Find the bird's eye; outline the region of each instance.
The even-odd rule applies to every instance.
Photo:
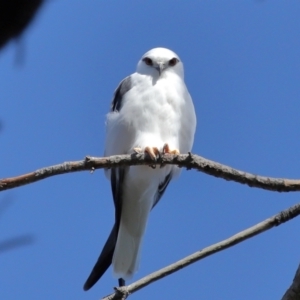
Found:
[[[153,63],[151,59],[147,57],[146,57],[142,59],[144,60],[143,61],[147,64],[145,65],[152,66],[153,64]]]
[[[174,57],[174,59],[173,57],[170,61],[169,59],[169,66],[174,66],[180,61],[178,59]]]

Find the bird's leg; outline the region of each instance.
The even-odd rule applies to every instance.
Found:
[[[123,278],[120,278],[118,279],[119,287],[125,286],[125,280]]]
[[[162,150],[162,154],[170,154],[179,155],[180,153],[181,152],[177,149],[170,150],[169,145],[166,143],[165,143]]]

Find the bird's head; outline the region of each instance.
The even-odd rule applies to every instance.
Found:
[[[150,75],[156,78],[163,77],[169,72],[174,73],[183,78],[184,76],[183,64],[177,54],[170,50],[165,48],[154,48],[145,53],[140,60],[137,66],[137,72],[146,75]]]

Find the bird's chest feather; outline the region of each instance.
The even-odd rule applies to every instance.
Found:
[[[137,85],[131,92],[132,93],[124,105],[124,113],[126,109],[127,122],[134,128],[138,128],[139,131],[142,131],[160,133],[172,134],[173,131],[177,131],[176,124],[180,123],[181,111],[183,100],[182,93],[173,85],[171,85],[163,80],[158,82],[154,85],[150,84]]]

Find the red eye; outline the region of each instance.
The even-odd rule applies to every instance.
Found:
[[[180,61],[178,59],[174,57],[174,59],[173,57],[170,61],[169,59],[169,66],[174,66]]]
[[[150,58],[146,57],[144,59],[143,57],[143,61],[147,64],[146,65],[152,66],[153,64],[152,60]]]

